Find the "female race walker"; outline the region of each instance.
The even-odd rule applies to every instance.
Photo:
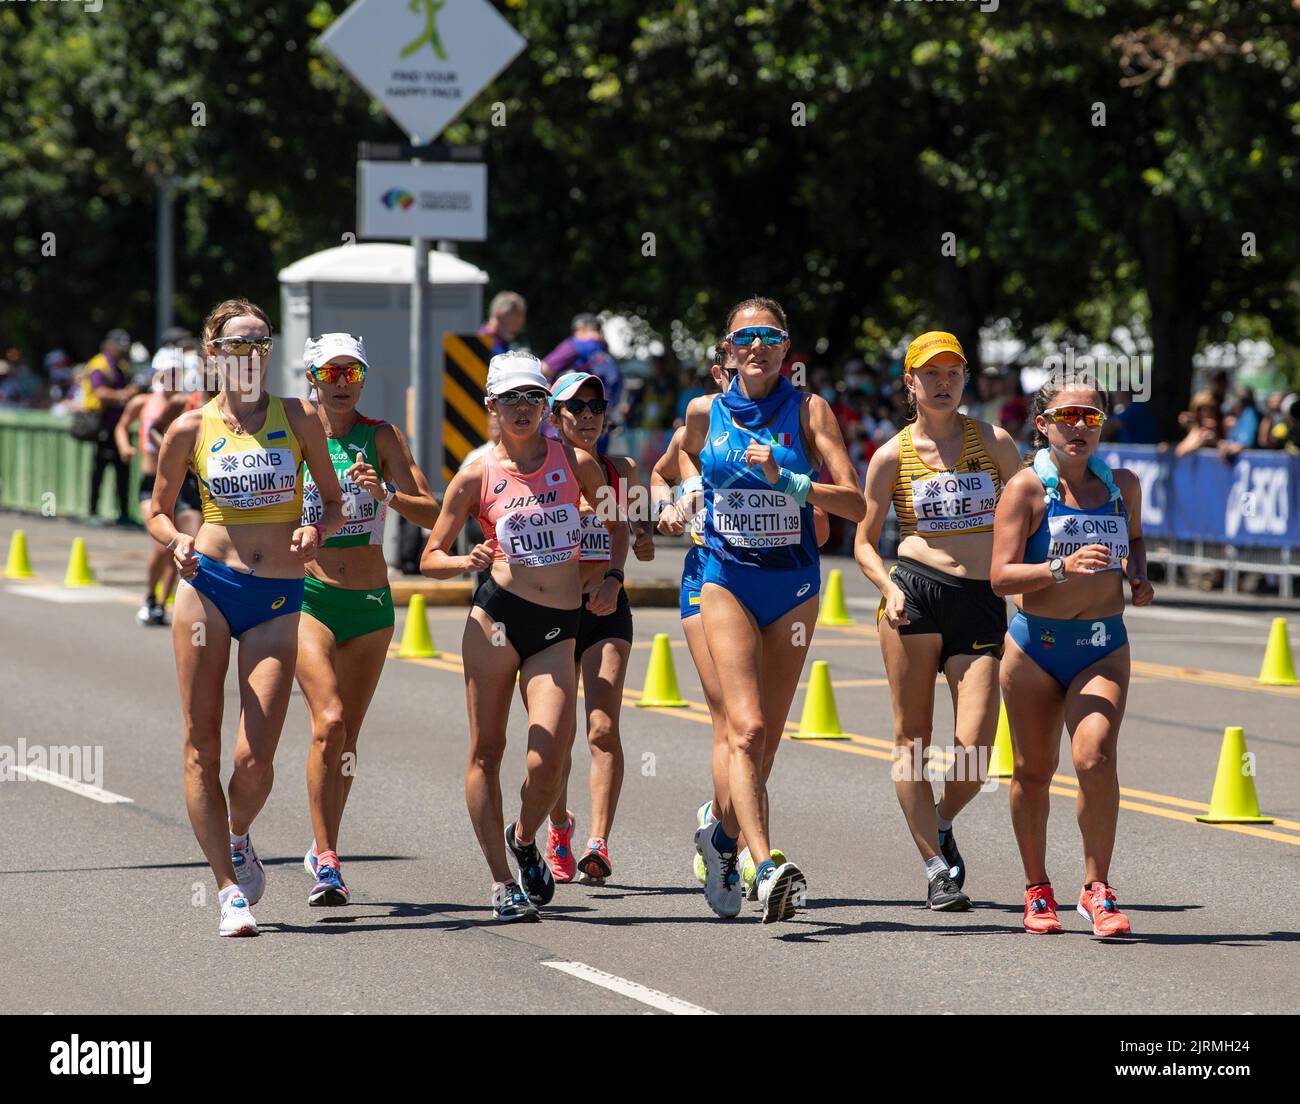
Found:
[[[953,334],[935,331],[922,334],[911,343],[904,359],[904,384],[916,418],[872,456],[866,478],[867,516],[856,535],[855,557],[864,574],[882,593],[877,619],[880,646],[890,686],[894,720],[896,795],[927,872],[927,905],[933,910],[964,911],[971,905],[962,889],[968,872],[953,835],[953,819],[982,787],[976,749],[992,747],[999,715],[998,666],[1006,624],[1005,602],[989,586],[994,511],[1004,486],[1020,467],[1019,452],[1006,430],[958,413],[967,370],[963,349]],[[942,671],[954,701],[955,738],[963,769],[950,771],[937,804],[923,763],[932,737],[935,681]],[[897,516],[901,538],[897,564],[887,571],[876,548],[891,501]]]
[[[361,337],[332,332],[307,341],[304,353],[306,375],[327,441],[332,466],[342,490],[345,524],[325,542],[307,571],[298,638],[297,678],[312,720],[312,740],[307,759],[307,787],[314,838],[303,863],[315,881],[307,902],[314,906],[344,905],[349,896],[337,852],[339,827],[355,773],[357,738],[385,662],[394,626],[394,613],[382,543],[387,509],[426,529],[433,528],[438,512],[436,500],[397,426],[361,415],[357,408],[369,365]],[[320,488],[305,471],[302,524],[311,526],[324,516]]]
[[[498,417],[501,441],[454,476],[420,562],[423,575],[443,579],[491,567],[491,576],[476,590],[462,643],[470,733],[466,796],[470,817],[493,878],[493,915],[500,920],[535,920],[554,894],[554,878],[533,840],[559,794],[575,723],[576,695],[574,644],[584,608],[578,553],[581,529],[579,498],[600,503],[605,478],[600,461],[540,432],[551,393],[539,360],[526,352],[507,352],[491,358],[485,403]],[[517,673],[529,720],[527,768],[518,817],[504,827],[500,777],[509,711]],[[595,618],[616,613],[622,580],[606,572],[584,607]],[[450,549],[471,514],[477,514],[485,539],[466,556],[452,555]],[[612,561],[622,563],[627,553],[627,526],[621,517],[606,518]],[[507,866],[507,849],[516,863],[518,883]]]
[[[706,495],[705,542],[708,548],[701,593],[701,616],[706,640],[717,671],[728,728],[727,801],[719,823],[696,830],[696,849],[706,862],[705,898],[718,916],[735,916],[742,906],[737,839],[743,833],[756,867],[756,893],[765,923],[791,918],[807,887],[803,873],[794,863],[775,864],[771,858],[766,785],[812,635],[820,590],[819,551],[813,523],[813,504],[857,522],[866,508],[834,416],[823,398],[798,391],[780,372],[790,345],[782,308],[772,299],[752,298],[737,305],[728,315],[724,352],[737,371],[726,393],[691,400],[681,449],[699,467]],[[825,464],[835,482],[815,483],[811,477]]]
[[[608,403],[601,378],[587,373],[568,373],[552,383],[551,417],[563,440],[576,451],[594,456],[602,465],[609,486],[598,503],[581,502],[580,574],[584,599],[573,653],[584,692],[588,743],[590,748],[591,833],[582,856],[575,861],[572,852],[573,816],[567,807],[567,786],[572,763],[572,734],[559,797],[550,815],[545,857],[559,883],[573,881],[576,871],[579,882],[600,885],[613,873],[607,844],[625,772],[619,725],[627,663],[633,639],[633,619],[626,592],[619,589],[617,609],[601,618],[586,608],[586,600],[600,587],[607,576],[623,579],[623,562],[614,560],[604,517],[614,508],[626,516],[629,486],[636,486],[636,463],[630,458],[601,455],[595,448],[604,431]],[[638,523],[634,552],[640,560],[654,558],[653,540],[643,523]]]
[[[224,368],[223,389],[201,408],[179,415],[164,437],[147,524],[153,538],[171,549],[182,579],[173,611],[173,639],[185,728],[185,796],[192,827],[218,882],[222,936],[257,935],[251,908],[264,893],[265,873],[247,832],[268,797],[273,779],[272,763],[291,694],[297,648],[298,612],[302,603],[304,566],[343,521],[340,494],[320,421],[308,402],[271,395],[262,388],[272,343],[270,322],[262,309],[237,298],[217,305],[205,323],[203,337],[207,355]],[[219,780],[225,679],[232,637],[240,641],[238,655],[241,713],[228,805]],[[204,521],[196,537],[179,532],[171,516],[188,468],[199,478]],[[302,469],[304,460],[320,488],[324,516],[314,526],[302,523]]]
[[[1130,677],[1130,653],[1123,619],[1125,574],[1136,606],[1151,604],[1155,592],[1146,577],[1146,551],[1141,529],[1140,483],[1133,472],[1109,469],[1095,454],[1109,403],[1103,393],[1051,381],[1039,391],[1032,408],[1039,449],[1032,464],[1010,481],[997,512],[991,580],[997,593],[1020,596],[1020,607],[1010,623],[1001,677],[1015,757],[1010,796],[1011,817],[1026,875],[1024,926],[1031,933],[1061,932],[1057,904],[1045,865],[1049,789],[1058,761],[1062,723],[1068,732],[1079,789],[1076,812],[1084,846],[1085,879],[1077,907],[1098,938],[1129,934],[1130,927],[1107,880],[1115,841],[1120,794],[1115,757]]]

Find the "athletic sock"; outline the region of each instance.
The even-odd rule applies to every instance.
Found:
[[[725,832],[722,822],[718,821],[715,826],[712,836],[713,847],[720,852],[735,852],[738,838],[729,837]]]
[[[551,827],[558,831],[562,831],[566,829],[568,825],[568,818],[566,814],[565,820],[558,822],[552,817],[549,822]]]
[[[768,877],[775,873],[776,866],[773,860],[769,859],[758,866],[755,876],[755,885],[758,885]]]
[[[945,874],[949,872],[949,868],[947,862],[940,856],[934,856],[925,862],[928,879],[931,880],[941,873]]]
[[[331,865],[337,868],[341,865],[336,852],[331,850],[318,853],[317,858],[317,863],[318,867],[327,865]]]
[[[951,830],[953,825],[952,819],[943,817],[939,810],[939,804],[937,802],[935,808],[939,832],[947,832]]]
[[[233,898],[237,896],[243,896],[243,892],[238,885],[232,885],[224,888],[219,891],[219,905],[225,905]]]
[[[230,842],[232,849],[241,850],[247,849],[249,838],[247,833],[240,835],[230,832]]]

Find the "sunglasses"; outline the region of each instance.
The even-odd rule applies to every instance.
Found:
[[[273,346],[272,337],[258,338],[253,338],[234,336],[213,339],[211,343],[222,351],[238,356],[249,356],[254,350],[263,358],[269,356]]]
[[[588,399],[571,398],[566,400],[562,400],[562,405],[567,411],[576,416],[581,415],[584,411],[589,409],[595,415],[601,415],[607,410],[608,400],[604,398]]]
[[[343,365],[326,364],[312,370],[310,374],[317,383],[333,384],[341,380],[347,384],[354,384],[364,382],[367,370],[366,365],[360,362],[352,362]]]
[[[497,403],[509,406],[514,406],[526,401],[530,406],[540,406],[549,399],[548,393],[544,391],[535,389],[526,391],[510,390],[494,396]]]
[[[1088,406],[1067,406],[1044,410],[1043,415],[1059,425],[1066,425],[1075,427],[1081,424],[1087,429],[1096,429],[1101,427],[1107,419],[1107,415],[1101,410]]]
[[[778,345],[788,339],[787,331],[772,326],[752,326],[733,331],[725,336],[724,340],[729,344],[741,346],[750,346],[756,338],[765,346],[773,346]]]

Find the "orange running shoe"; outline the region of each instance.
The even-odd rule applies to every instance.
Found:
[[[1082,889],[1077,909],[1078,913],[1091,921],[1094,936],[1100,938],[1130,934],[1130,926],[1128,918],[1119,910],[1113,890],[1108,884],[1098,881]]]
[[[1058,916],[1058,905],[1050,883],[1043,883],[1027,888],[1024,897],[1024,927],[1027,932],[1035,934],[1054,934],[1063,931]]]
[[[574,819],[572,813],[566,810],[567,816],[565,826],[558,828],[548,819],[548,832],[544,858],[552,870],[554,880],[558,883],[571,883],[575,875],[576,865],[572,852],[572,835],[574,827]]]

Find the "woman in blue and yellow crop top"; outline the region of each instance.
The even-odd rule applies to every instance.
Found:
[[[918,336],[906,350],[903,384],[916,418],[872,456],[866,477],[867,517],[856,534],[855,559],[882,596],[877,615],[880,648],[890,685],[894,723],[896,795],[927,873],[927,906],[936,911],[965,911],[971,907],[964,887],[967,871],[953,832],[953,820],[981,789],[980,765],[994,741],[999,713],[997,671],[1006,623],[1005,602],[991,591],[989,573],[994,512],[1004,484],[1020,467],[1019,453],[1007,431],[959,413],[967,369],[964,350],[954,334],[935,330]],[[955,742],[961,759],[947,772],[938,804],[926,769],[932,733],[936,677],[944,675],[954,700]],[[901,532],[897,563],[887,571],[876,547],[891,503]]]
[[[258,306],[237,298],[220,303],[207,318],[203,334],[208,371],[221,374],[220,388],[212,401],[175,419],[164,438],[146,524],[153,538],[171,549],[184,585],[178,589],[173,617],[173,639],[185,727],[185,794],[191,825],[218,882],[222,936],[257,935],[250,907],[262,894],[266,875],[248,837],[249,826],[265,802],[272,784],[272,761],[292,692],[305,565],[342,522],[341,494],[319,418],[308,402],[271,395],[263,389],[272,341],[269,319]],[[219,777],[224,686],[232,637],[239,640],[241,719],[228,804]],[[180,487],[191,468],[199,480],[204,522],[195,537],[177,531],[172,517]],[[302,467],[304,461],[320,490],[323,518],[314,525],[302,525]]]
[[[1010,624],[1000,678],[1016,758],[1010,796],[1011,818],[1026,874],[1023,926],[1030,933],[1059,933],[1058,907],[1045,867],[1050,784],[1057,766],[1062,724],[1066,725],[1080,791],[1077,814],[1084,845],[1085,878],[1077,906],[1099,938],[1129,934],[1130,927],[1107,880],[1116,834],[1120,795],[1116,762],[1117,740],[1125,709],[1130,673],[1130,657],[1124,621],[1124,581],[1127,576],[1135,606],[1150,604],[1155,594],[1146,576],[1146,556],[1141,527],[1141,486],[1132,471],[1110,468],[1095,454],[1109,406],[1106,396],[1088,387],[1049,381],[1036,396],[1033,408],[1039,450],[1032,465],[1010,480],[996,515],[991,581],[997,594],[1018,596],[1019,609]]]

